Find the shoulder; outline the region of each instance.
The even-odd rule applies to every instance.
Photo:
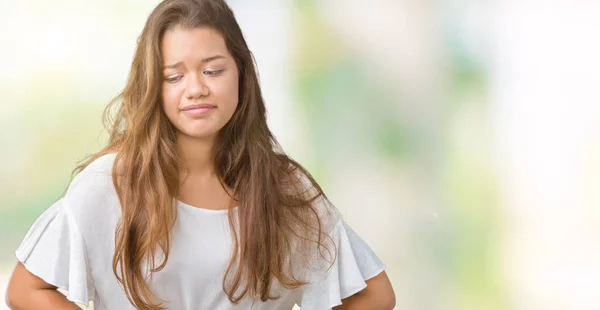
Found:
[[[116,154],[111,153],[99,157],[90,163],[73,178],[64,197],[65,205],[65,211],[72,214],[79,223],[84,225],[89,221],[94,221],[103,216],[107,215],[108,207],[113,206],[118,202],[118,197],[115,190],[112,179],[112,169]]]
[[[116,154],[110,153],[99,157],[90,163],[74,177],[69,186],[66,195],[71,198],[77,198],[77,196],[94,194],[89,191],[95,189],[94,193],[97,192],[108,185],[107,183],[112,184],[112,169]]]
[[[290,169],[293,181],[296,185],[294,187],[306,201],[308,201],[312,209],[319,219],[322,228],[325,233],[330,233],[338,223],[342,220],[342,216],[340,212],[331,201],[315,178],[310,173],[307,169],[303,167],[299,164],[295,162]]]
[[[82,176],[94,174],[112,174],[112,170],[114,162],[117,154],[115,153],[109,153],[98,157],[87,165],[77,176]]]

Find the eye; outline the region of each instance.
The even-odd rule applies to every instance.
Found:
[[[208,76],[217,76],[222,74],[225,70],[223,69],[219,70],[205,70],[203,73]]]
[[[180,75],[176,76],[165,78],[165,82],[166,81],[169,83],[175,83],[179,81],[179,79],[180,81],[182,77],[183,76]]]

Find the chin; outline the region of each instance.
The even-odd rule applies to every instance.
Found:
[[[181,124],[178,126],[176,126],[178,133],[186,138],[199,139],[207,139],[215,137],[219,131],[223,126],[218,126],[221,124],[205,122],[203,123]]]

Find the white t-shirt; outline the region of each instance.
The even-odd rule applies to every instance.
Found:
[[[178,201],[178,216],[173,231],[173,244],[166,267],[154,275],[150,285],[153,292],[164,301],[167,308],[178,310],[205,309],[292,309],[296,303],[303,309],[327,310],[341,303],[341,299],[351,296],[366,287],[365,281],[381,273],[385,266],[362,239],[354,233],[340,217],[332,221],[329,230],[337,248],[337,258],[333,266],[324,273],[307,277],[311,283],[295,290],[289,290],[275,285],[279,299],[253,302],[247,297],[237,304],[232,304],[223,290],[222,282],[230,257],[232,240],[226,210],[212,210],[196,208]],[[31,272],[50,284],[66,290],[68,300],[85,305],[93,300],[95,310],[111,310],[134,309],[112,271],[112,259],[114,251],[114,234],[120,215],[120,204],[113,185],[111,175],[115,154],[108,154],[97,159],[75,177],[65,195],[50,207],[35,221],[16,252],[17,259]]]

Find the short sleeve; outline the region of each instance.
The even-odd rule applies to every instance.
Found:
[[[367,286],[365,281],[374,277],[384,271],[385,266],[372,250],[344,221],[340,219],[334,228],[331,235],[336,245],[336,259],[330,269],[311,276],[312,280],[304,288],[298,304],[302,310],[318,310],[329,309],[342,304],[342,299],[349,297],[364,289]]]
[[[87,305],[94,295],[94,290],[88,268],[86,252],[82,235],[73,216],[66,207],[66,199],[62,198],[56,202],[41,215],[37,219],[31,227],[16,252],[17,259],[32,273],[50,284],[67,291],[67,299],[80,304]]]

